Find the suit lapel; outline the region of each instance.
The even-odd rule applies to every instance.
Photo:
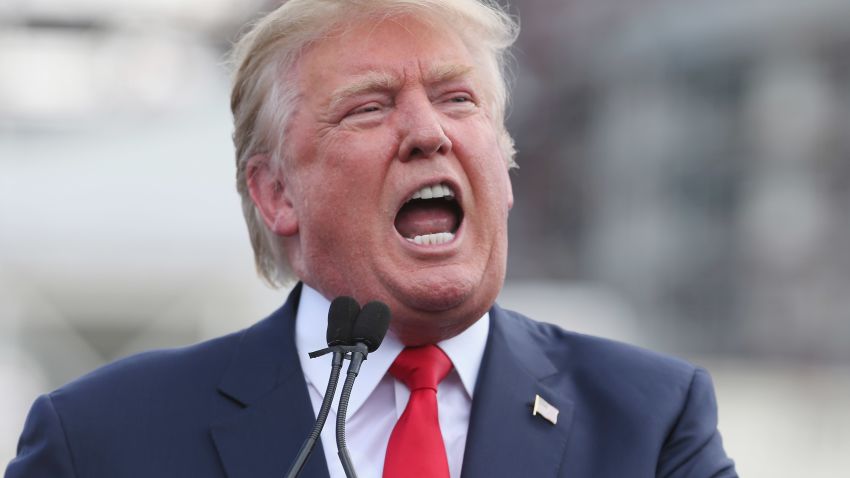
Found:
[[[211,434],[228,478],[258,478],[283,476],[312,428],[315,417],[296,353],[294,337],[294,320],[301,289],[300,283],[291,293],[284,306],[268,318],[245,331],[234,354],[234,358],[219,386],[219,392],[243,407],[239,411],[212,424]],[[328,474],[321,443],[318,443],[300,476],[314,478],[327,478]]]
[[[510,316],[497,306],[490,310],[491,328],[474,396],[462,474],[462,478],[472,478],[498,476],[517,476],[552,477],[557,475],[564,457],[573,416],[573,403],[566,398],[566,389],[557,383],[558,371],[540,348],[540,343],[532,341],[529,325]],[[539,416],[532,416],[532,407],[537,394],[560,411],[556,425]]]

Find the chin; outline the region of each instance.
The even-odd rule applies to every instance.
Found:
[[[461,307],[475,295],[476,290],[481,284],[480,277],[475,277],[467,271],[459,271],[454,268],[421,269],[419,273],[406,275],[390,287],[396,299],[408,308],[428,313],[443,313]]]
[[[429,312],[441,313],[446,312],[462,307],[470,298],[473,294],[472,287],[468,284],[448,283],[442,282],[429,287],[425,285],[417,288],[417,292],[412,295],[407,302],[417,309]]]
[[[394,284],[391,288],[393,320],[392,325],[393,330],[406,345],[417,345],[425,343],[435,343],[458,334],[475,322],[489,309],[498,293],[498,287],[490,287],[479,278],[472,275],[453,275],[445,272],[441,274],[433,273],[424,278],[418,275],[408,276],[409,281]]]

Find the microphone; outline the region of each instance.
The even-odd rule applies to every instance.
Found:
[[[333,352],[331,374],[319,413],[313,429],[305,441],[287,473],[286,478],[296,478],[301,471],[315,446],[327,418],[337,385],[345,352],[340,346],[349,345],[352,341],[353,326],[361,308],[355,299],[345,296],[340,296],[333,300],[330,306],[328,314],[328,326],[326,337],[329,348],[321,351],[310,353],[310,357],[314,358],[329,352]]]
[[[369,352],[375,351],[380,345],[387,332],[391,316],[388,306],[381,302],[375,301],[366,304],[359,313],[351,329],[352,344],[350,362],[337,411],[336,438],[339,458],[347,478],[356,478],[357,476],[346,446],[345,427],[347,408],[354,382],[362,363],[366,358]]]
[[[331,304],[328,314],[328,327],[326,335],[326,340],[329,347],[340,345],[350,345],[352,340],[352,329],[356,319],[361,310],[360,306],[354,298],[346,296],[339,296]]]
[[[373,301],[366,304],[359,313],[352,327],[351,334],[352,341],[356,343],[360,342],[366,345],[368,352],[374,352],[380,345],[387,332],[391,318],[391,314],[387,305],[378,301]]]

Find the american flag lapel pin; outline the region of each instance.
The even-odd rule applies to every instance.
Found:
[[[557,422],[559,411],[558,409],[550,404],[541,397],[536,394],[533,406],[532,415],[534,416],[538,415],[548,421],[554,426]]]

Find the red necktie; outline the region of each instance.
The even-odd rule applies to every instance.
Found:
[[[394,427],[388,443],[383,471],[383,478],[449,478],[449,471],[445,447],[439,425],[437,402],[437,386],[453,367],[450,360],[436,345],[427,345],[422,347],[408,348],[402,351],[390,368],[390,373],[409,388],[411,393],[406,408]]]

